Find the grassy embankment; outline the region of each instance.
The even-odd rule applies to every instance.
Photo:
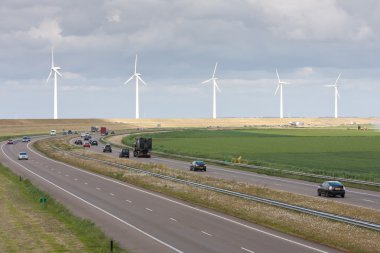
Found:
[[[363,218],[376,222],[380,222],[380,213],[372,210],[337,203],[324,199],[307,197],[288,193],[282,195],[280,191],[276,191],[262,187],[256,187],[251,185],[207,177],[206,175],[190,173],[186,171],[181,171],[161,166],[138,163],[128,160],[115,158],[93,152],[82,148],[69,145],[67,138],[48,141],[40,141],[35,145],[38,149],[53,158],[91,171],[109,176],[144,188],[165,194],[202,206],[212,209],[255,223],[269,227],[313,241],[341,249],[350,252],[377,252],[380,247],[380,233],[320,218],[249,201],[172,182],[135,173],[96,162],[75,158],[62,151],[52,150],[51,145],[80,154],[96,158],[125,164],[168,175],[242,192],[275,199],[282,201],[354,217]]]
[[[261,129],[239,130],[220,130],[216,131],[202,130],[188,130],[184,131],[149,134],[154,140],[154,150],[169,153],[221,160],[222,161],[230,161],[241,156],[243,161],[257,165],[267,166],[275,168],[302,171],[333,176],[380,182],[380,132],[372,130],[365,131],[349,130],[345,128],[337,129],[325,129]],[[134,136],[129,136],[123,139],[123,143],[130,144],[134,141]]]
[[[109,247],[110,239],[105,236],[103,232],[90,221],[78,218],[74,216],[63,206],[55,201],[46,193],[41,191],[34,186],[27,180],[20,181],[19,177],[15,175],[6,168],[0,165],[0,252],[86,252],[90,253],[97,252],[109,252]],[[46,205],[39,202],[41,197],[47,198]],[[126,252],[115,245],[114,252]]]

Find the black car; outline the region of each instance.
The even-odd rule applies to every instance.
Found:
[[[124,158],[122,157],[129,158],[129,149],[125,148],[123,148],[120,153],[119,156],[119,158]]]
[[[67,133],[69,134],[73,134],[73,131],[72,130],[68,130]]]
[[[338,181],[326,181],[319,185],[317,191],[319,196],[323,195],[327,197],[330,196],[334,196],[334,197],[339,195],[340,196],[343,198],[345,197],[345,188],[342,183],[341,183]]]
[[[90,145],[94,146],[98,146],[98,142],[95,140],[93,140],[89,142],[92,144]]]
[[[112,148],[110,144],[106,144],[103,148],[103,152],[110,152],[111,153],[112,152]]]
[[[193,161],[190,166],[190,171],[194,171],[201,170],[206,171],[206,164],[202,161]]]
[[[76,139],[74,143],[77,145],[83,145],[83,144],[82,140],[78,139],[77,140]]]

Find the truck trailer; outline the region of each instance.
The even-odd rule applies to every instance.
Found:
[[[106,127],[100,127],[100,133],[102,136],[107,135],[108,135],[108,131],[107,131]]]
[[[137,137],[134,146],[134,152],[133,150],[134,157],[144,157],[149,158],[151,157],[152,143],[152,138],[147,138],[139,137],[138,139]]]

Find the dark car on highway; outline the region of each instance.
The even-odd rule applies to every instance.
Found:
[[[124,158],[122,157],[129,158],[129,149],[125,148],[123,148],[120,153],[119,156],[119,158]]]
[[[82,140],[78,139],[77,140],[76,139],[74,143],[77,145],[82,145],[83,144]]]
[[[341,196],[343,199],[345,196],[345,188],[342,183],[341,183],[338,181],[326,181],[319,185],[317,191],[319,196],[323,195],[327,197],[330,196]]]
[[[193,161],[190,166],[190,171],[194,171],[201,170],[206,171],[206,164],[202,161]]]
[[[93,140],[90,142],[92,146],[98,146],[98,142],[99,141]]]
[[[110,144],[106,144],[103,148],[103,152],[110,152],[111,153],[112,152],[112,148]]]

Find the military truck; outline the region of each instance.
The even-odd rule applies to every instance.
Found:
[[[152,138],[148,138],[138,137],[135,142],[134,147],[133,153],[134,157],[144,157],[149,158],[151,157],[152,143]]]

